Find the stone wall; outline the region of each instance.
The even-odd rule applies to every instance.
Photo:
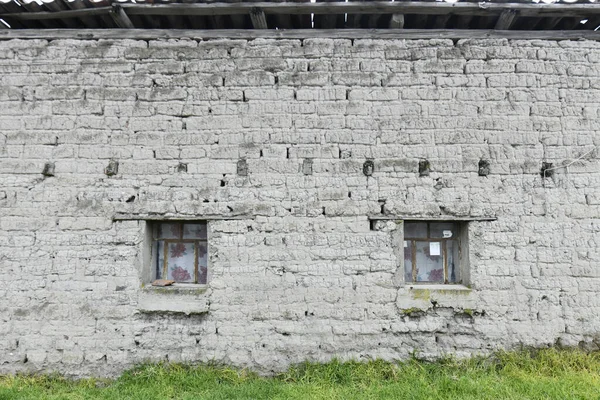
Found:
[[[70,375],[113,375],[140,361],[218,362],[272,373],[304,360],[405,358],[412,354],[430,358],[450,353],[462,356],[518,346],[595,346],[600,338],[600,179],[597,147],[600,143],[600,43],[587,41],[430,40],[302,40],[133,41],[129,40],[14,40],[0,41],[0,373],[55,370]],[[402,218],[467,219],[469,278],[462,286],[414,286],[403,283],[401,252]],[[145,219],[210,219],[210,281],[207,288],[152,290],[147,273],[148,228]],[[365,160],[374,161],[373,176],[362,174]],[[430,164],[430,175],[419,175],[419,161]],[[489,174],[479,175],[480,161],[489,162]]]

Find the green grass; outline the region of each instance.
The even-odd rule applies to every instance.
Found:
[[[138,399],[142,400],[159,399],[520,399],[600,399],[600,353],[587,353],[575,350],[545,349],[547,350],[498,353],[491,357],[462,360],[446,359],[431,363],[412,359],[403,363],[390,363],[378,360],[367,363],[334,361],[326,364],[301,364],[276,377],[264,378],[247,371],[222,367],[190,366],[175,364],[146,364],[126,372],[119,379],[111,381],[92,379],[74,381],[55,376],[0,376],[0,400],[27,399]]]

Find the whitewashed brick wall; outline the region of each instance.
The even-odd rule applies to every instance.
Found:
[[[0,374],[21,371],[57,371],[71,375],[113,375],[140,361],[213,361],[270,372],[304,360],[326,361],[332,357],[402,359],[414,353],[430,358],[450,353],[460,356],[519,346],[569,345],[595,348],[600,340],[600,172],[597,148],[600,144],[600,43],[589,41],[427,40],[222,40],[207,41],[57,40],[0,40]],[[495,216],[498,220],[469,223],[470,291],[415,290],[404,284],[395,253],[400,245],[388,229],[372,230],[368,215],[474,218]],[[143,287],[144,221],[114,221],[121,214],[187,218],[220,217],[210,223],[210,285],[206,291],[161,296]],[[145,310],[154,303],[191,303],[191,314]],[[543,161],[558,167],[550,179],[539,175]],[[376,171],[368,179],[361,171],[365,160],[373,159]],[[419,177],[418,162],[427,159],[431,166],[430,176]],[[490,175],[478,176],[478,162],[483,159],[490,162]],[[111,160],[118,161],[118,174],[109,177],[104,172]],[[247,160],[248,176],[237,175],[239,159]],[[41,175],[46,163],[54,163],[54,176]],[[312,160],[312,175],[307,175],[306,159]]]

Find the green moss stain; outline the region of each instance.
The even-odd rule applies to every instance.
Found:
[[[411,291],[413,299],[418,300],[430,301],[431,293],[432,292],[428,289],[412,289]]]

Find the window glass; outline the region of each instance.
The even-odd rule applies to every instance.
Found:
[[[178,242],[176,243],[169,243],[168,262],[168,279],[171,279],[177,282],[194,282],[195,278],[195,264],[194,243],[184,243]]]
[[[198,284],[207,284],[208,257],[207,246],[203,243],[199,243],[197,252],[198,260]]]
[[[405,238],[427,238],[427,222],[404,222],[404,234]]]
[[[164,272],[164,241],[160,240],[156,242],[156,249],[157,255],[156,253],[157,267],[157,279],[167,279],[162,275],[164,275],[163,270]]]
[[[430,223],[430,238],[443,238],[448,239],[456,237],[457,232],[456,228],[456,224],[452,223],[442,222],[436,223]]]
[[[180,228],[181,230],[181,224],[177,223],[160,223],[158,226],[158,234],[157,238],[166,239],[177,239],[181,237]]]
[[[404,272],[405,282],[457,283],[461,282],[460,270],[460,236],[461,224],[457,222],[439,221],[428,221],[420,222],[410,221],[404,223]]]
[[[180,222],[166,222],[156,224],[155,235],[155,242],[156,275],[157,279],[163,279],[172,280],[179,283],[195,283],[206,284],[208,272],[207,235],[207,222],[184,223]]]
[[[453,283],[460,282],[461,278],[460,275],[460,271],[458,263],[459,259],[459,248],[457,240],[450,240],[446,242],[447,249],[448,263],[448,278],[449,282]]]
[[[183,231],[183,239],[207,239],[207,228],[206,224],[189,224],[185,223]]]
[[[404,240],[404,257],[405,279],[406,282],[413,282],[412,269],[413,264],[412,261],[412,256],[413,248],[412,241]]]
[[[436,242],[416,241],[416,255],[417,277],[417,282],[433,282],[444,283],[444,271],[442,251],[440,242]]]

